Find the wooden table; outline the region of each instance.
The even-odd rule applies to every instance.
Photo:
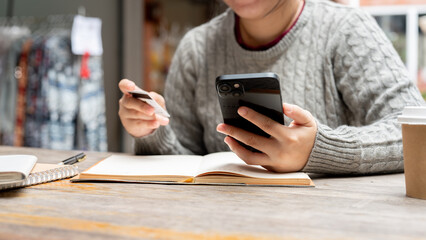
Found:
[[[426,201],[406,197],[403,174],[357,177],[313,177],[316,188],[254,187],[230,186],[202,186],[110,183],[71,183],[65,180],[19,189],[0,192],[0,239],[190,239],[386,239],[426,239]],[[77,152],[47,150],[27,148],[17,148],[0,146],[0,154],[33,154],[39,157],[39,162],[55,163]],[[81,163],[80,168],[82,171],[111,153],[90,153],[86,161]]]

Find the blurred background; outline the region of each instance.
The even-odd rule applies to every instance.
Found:
[[[78,149],[88,151],[132,152],[132,139],[123,131],[118,115],[118,101],[121,95],[117,85],[121,78],[130,78],[146,90],[162,92],[170,63],[175,50],[182,36],[190,29],[205,22],[224,11],[225,7],[221,0],[34,0],[0,0],[0,145],[37,147],[63,150]],[[411,78],[419,87],[426,100],[426,0],[335,0],[341,4],[347,4],[362,8],[371,14],[382,28],[406,65]],[[83,46],[84,50],[79,51],[79,46]]]

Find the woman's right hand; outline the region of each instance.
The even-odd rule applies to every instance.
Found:
[[[146,136],[150,134],[161,125],[166,125],[169,123],[169,119],[160,115],[154,113],[154,108],[146,103],[138,99],[132,97],[128,92],[139,89],[134,82],[126,79],[124,79],[119,82],[119,87],[123,94],[123,95],[119,101],[119,110],[118,114],[124,127],[129,134],[135,137],[141,137]],[[165,109],[165,102],[164,98],[160,95],[154,92],[149,92],[150,96]]]

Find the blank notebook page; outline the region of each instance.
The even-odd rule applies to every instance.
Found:
[[[267,170],[260,166],[254,165],[248,165],[242,160],[233,152],[220,152],[211,154],[205,156],[205,160],[201,166],[199,174],[206,172],[215,171],[232,172],[247,176],[258,178],[275,179],[310,179],[308,175],[302,172],[284,173],[277,173],[271,172]]]
[[[161,175],[165,176],[169,175],[182,176],[194,176],[203,158],[199,156],[175,155],[151,156],[126,156],[112,155],[84,172],[86,174],[107,175],[142,176],[146,176]]]

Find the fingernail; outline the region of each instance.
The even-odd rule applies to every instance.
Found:
[[[243,108],[239,108],[238,111],[238,113],[242,116],[248,115],[246,114],[248,113],[247,109]]]
[[[286,104],[286,111],[289,113],[293,112],[293,106],[288,104]]]
[[[132,89],[130,88],[134,88],[134,84],[130,82],[126,84],[127,88]]]
[[[217,131],[222,132],[222,133],[226,131],[224,130],[226,130],[224,125],[223,124],[219,124],[217,127]]]
[[[163,116],[158,114],[156,114],[156,120],[157,118],[160,122],[165,123],[169,122],[169,118]]]

